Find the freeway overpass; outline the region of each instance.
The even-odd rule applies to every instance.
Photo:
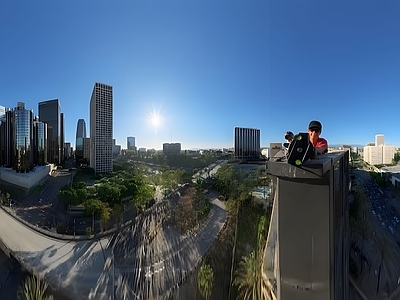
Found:
[[[171,209],[166,201],[162,201],[153,206],[142,216],[129,226],[122,230],[116,235],[96,240],[63,240],[52,238],[34,230],[16,219],[0,208],[0,240],[6,247],[5,251],[17,259],[23,267],[32,273],[44,278],[51,288],[72,299],[122,299],[126,297],[141,297],[145,295],[155,299],[171,294],[174,290],[197,265],[224,226],[227,216],[224,204],[218,200],[216,195],[210,195],[211,210],[207,220],[198,230],[191,235],[183,236],[174,232],[167,222],[160,222],[160,217],[170,215]],[[153,233],[150,240],[148,234],[149,230]]]
[[[25,268],[29,271],[45,279],[52,289],[62,292],[74,299],[88,299],[89,296],[98,292],[97,297],[101,294],[105,297],[112,288],[110,278],[110,251],[105,249],[108,242],[108,238],[96,241],[92,240],[80,241],[57,240],[41,234],[16,220],[1,208],[0,211],[0,238],[7,249],[21,264]],[[97,288],[99,284],[103,285],[101,289]]]

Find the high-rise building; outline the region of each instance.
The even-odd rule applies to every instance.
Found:
[[[5,107],[4,107],[0,105],[0,123],[1,121],[1,120],[5,115],[6,110]]]
[[[29,172],[36,165],[45,165],[47,162],[46,152],[47,146],[47,124],[40,121],[38,117],[34,117],[33,110],[26,110],[24,102],[18,102],[14,109],[4,109],[5,114],[0,115],[0,165],[13,168],[19,172]]]
[[[5,123],[6,117],[6,108],[0,105],[0,166],[4,164],[3,162],[5,153],[5,149],[4,149],[6,141],[6,134],[1,131],[3,127],[2,124]]]
[[[60,109],[59,99],[44,101],[38,103],[39,119],[40,121],[46,123],[48,127],[48,161],[51,163],[60,164],[62,160],[61,154],[62,154],[61,148],[63,147],[62,140],[61,107]]]
[[[91,143],[90,152],[90,166],[94,169],[95,173],[107,173],[112,171],[112,159],[113,137],[113,90],[112,86],[100,83],[95,83],[90,102],[90,139]]]
[[[33,148],[34,162],[39,165],[45,165],[47,162],[47,124],[43,122],[40,121],[38,117],[34,117],[34,137],[33,142],[34,146]]]
[[[181,150],[181,143],[164,143],[163,146],[163,154],[165,155],[176,154],[180,154]]]
[[[86,163],[90,164],[90,138],[84,138],[84,144],[83,159],[86,160]]]
[[[235,133],[234,137],[235,141],[235,157],[241,159],[248,159],[252,160],[260,158],[260,129],[245,128],[235,127]]]
[[[71,154],[71,144],[70,142],[66,142],[65,144],[64,142],[64,155],[66,160],[68,160],[70,158]]]
[[[75,154],[76,161],[78,162],[79,160],[84,158],[84,140],[86,137],[86,124],[84,119],[79,119],[77,125],[76,135]]]
[[[2,166],[11,167],[13,163],[14,159],[13,153],[14,127],[14,113],[9,109],[2,108],[1,111],[5,113],[0,115],[0,165]]]
[[[5,137],[2,147],[4,150],[4,157],[2,157],[2,164],[22,172],[26,172],[32,169],[34,164],[33,155],[33,110],[25,110],[25,104],[22,102],[18,102],[17,107],[13,110],[6,111],[6,116],[2,123],[1,135]]]
[[[14,168],[21,171],[29,171],[33,166],[33,153],[32,149],[33,133],[33,110],[25,110],[25,104],[18,101],[16,109],[14,112],[15,138],[14,150],[15,155]]]
[[[131,150],[134,151],[136,150],[135,143],[135,137],[127,137],[127,150]]]
[[[65,160],[66,159],[65,148],[65,135],[64,118],[64,114],[62,113],[60,113],[60,150],[60,160],[61,162]]]
[[[266,171],[271,177],[271,186],[270,195],[272,207],[269,229],[265,248],[262,275],[271,285],[272,299],[303,299],[346,300],[358,298],[349,296],[349,276],[350,256],[357,260],[356,255],[351,255],[351,234],[349,218],[349,154],[346,150],[328,155],[324,155],[310,164],[306,163],[300,167],[289,165],[286,161],[270,160],[266,166]],[[374,277],[373,268],[370,273]]]
[[[375,136],[375,146],[380,146],[384,145],[384,135],[382,134],[378,134],[376,135]]]

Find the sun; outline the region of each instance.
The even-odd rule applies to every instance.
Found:
[[[151,123],[154,127],[158,127],[159,123],[160,125],[160,120],[158,115],[152,115],[151,118]]]
[[[157,128],[161,126],[161,119],[160,112],[161,106],[158,110],[154,109],[149,113],[148,120],[149,124],[153,127],[156,132],[157,130]]]

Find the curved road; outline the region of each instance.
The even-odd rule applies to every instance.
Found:
[[[163,242],[166,247],[160,243],[151,248],[154,254],[158,247],[168,248],[170,254],[162,259],[157,255],[146,257],[150,260],[141,260],[140,252],[130,252],[135,255],[130,257],[132,262],[127,269],[115,268],[113,258],[113,247],[107,247],[111,239],[107,238],[97,241],[83,241],[77,242],[56,240],[43,235],[20,223],[0,208],[0,238],[14,254],[24,267],[44,278],[54,290],[67,291],[67,295],[73,299],[110,299],[113,294],[122,297],[127,295],[134,296],[138,291],[142,295],[146,295],[151,299],[157,296],[168,294],[174,286],[179,285],[185,278],[187,273],[194,269],[201,258],[217,236],[226,221],[227,214],[223,203],[214,196],[209,200],[213,204],[207,221],[194,236],[179,237],[179,243],[167,240],[174,235],[160,235],[157,239],[161,237],[166,238]],[[142,252],[149,249],[148,244],[140,249]],[[149,225],[146,221],[143,225]]]

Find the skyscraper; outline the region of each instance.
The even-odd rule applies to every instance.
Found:
[[[259,159],[261,151],[260,146],[260,129],[244,128],[235,127],[235,157],[241,159]]]
[[[5,107],[1,106],[0,107],[0,166],[5,164],[5,154],[6,150],[7,136],[5,127],[6,117],[6,111]]]
[[[87,164],[90,164],[90,148],[91,144],[90,142],[90,138],[84,138],[84,142],[83,149],[84,149],[83,154],[83,158]]]
[[[1,121],[1,120],[5,115],[6,110],[5,107],[4,107],[0,105],[0,123]]]
[[[60,162],[61,162],[66,159],[67,159],[65,155],[65,150],[64,146],[65,140],[65,135],[64,118],[64,114],[62,113],[60,113]]]
[[[127,137],[127,150],[135,150],[135,137]]]
[[[47,162],[47,124],[39,120],[37,116],[34,119],[34,137],[33,142],[34,146],[33,148],[34,162],[39,165],[45,165]]]
[[[9,140],[11,143],[12,154],[11,159],[11,165],[15,170],[25,172],[30,170],[33,166],[33,145],[32,145],[34,133],[33,130],[33,110],[25,110],[25,104],[18,101],[16,109],[10,112],[9,117],[13,125],[13,129],[10,133]]]
[[[84,119],[79,119],[77,125],[76,135],[75,154],[76,161],[78,164],[78,161],[84,157],[84,140],[87,136],[86,135],[86,124]]]
[[[48,127],[48,153],[47,158],[50,163],[60,164],[62,160],[61,154],[62,154],[61,148],[64,144],[61,144],[62,135],[61,112],[60,104],[58,99],[53,100],[45,101],[38,103],[39,119],[40,121],[46,123]]]
[[[112,171],[112,159],[113,137],[113,90],[112,86],[100,83],[95,83],[90,102],[90,166],[94,169],[95,173],[107,173]]]

